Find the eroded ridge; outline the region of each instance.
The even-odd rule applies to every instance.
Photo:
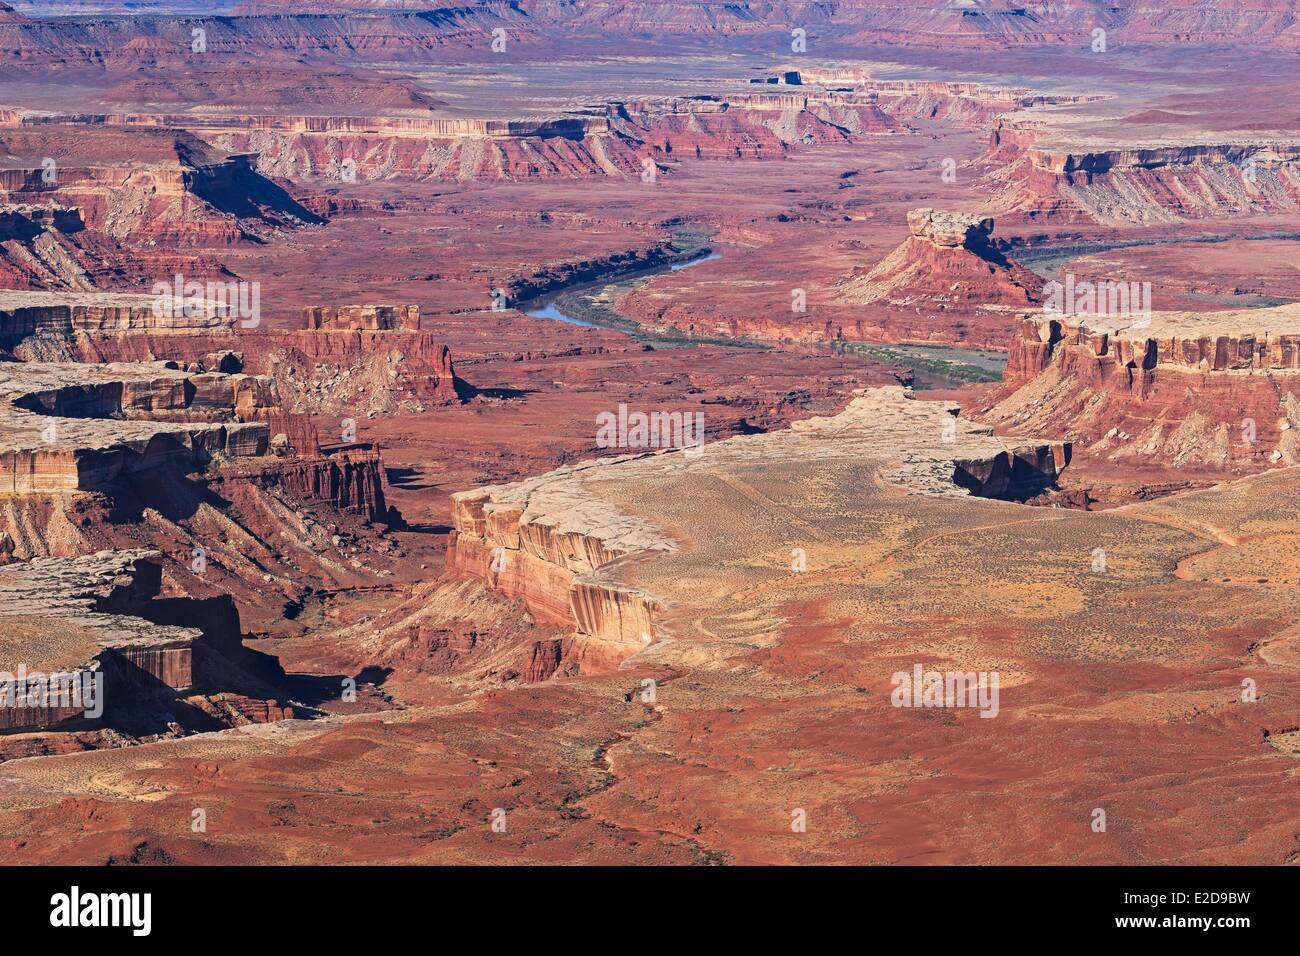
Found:
[[[999,324],[1009,327],[1014,310],[1026,310],[1036,302],[1041,281],[1031,272],[1004,256],[993,243],[994,218],[964,213],[923,208],[909,211],[907,219],[910,235],[899,247],[867,271],[857,271],[840,283],[838,290],[842,301],[899,308],[913,308],[927,312],[958,309],[1010,313]],[[986,317],[988,323],[999,323],[997,317]]]
[[[190,374],[166,363],[89,365],[50,363],[8,363],[0,367],[0,493],[17,494],[93,490],[128,474],[176,461],[200,467],[216,456],[238,457],[266,455],[269,442],[269,424],[246,419],[275,406],[269,382],[252,376],[217,373]]]
[[[661,451],[581,463],[510,485],[490,486],[452,495],[455,536],[447,554],[448,572],[479,578],[510,596],[520,598],[538,617],[576,629],[575,656],[595,668],[617,661],[653,642],[655,617],[665,602],[644,590],[618,583],[616,569],[626,562],[678,549],[672,529],[624,512],[614,502],[592,491],[614,482],[669,480],[698,472],[726,476],[731,469],[770,459],[828,460],[845,459],[868,462],[880,478],[908,494],[961,497],[1026,498],[1051,485],[1070,459],[1070,444],[1043,440],[1009,440],[993,436],[991,427],[964,421],[955,404],[917,401],[908,388],[886,387],[861,390],[842,413],[795,422],[788,431],[730,438],[695,449]]]

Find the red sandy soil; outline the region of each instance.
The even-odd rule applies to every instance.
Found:
[[[1294,229],[1296,197],[1282,189],[1263,198],[1199,188],[1235,172],[1191,167],[1129,178],[1034,176],[1015,163],[1035,147],[1053,156],[1212,139],[1243,148],[1296,136],[1293,5],[1183,1],[1136,12],[1079,2],[1031,27],[1002,3],[959,18],[933,4],[861,1],[829,9],[777,3],[761,20],[723,4],[580,4],[553,24],[495,2],[432,20],[407,14],[211,20],[205,60],[188,50],[191,22],[173,17],[29,22],[0,3],[0,49],[12,49],[0,117],[6,190],[86,208],[85,228],[0,236],[0,280],[9,287],[147,289],[177,271],[260,282],[266,328],[298,329],[303,306],[415,303],[476,394],[464,403],[358,420],[358,439],[382,448],[386,496],[410,525],[392,530],[319,500],[308,535],[278,498],[311,475],[226,487],[202,509],[175,488],[151,488],[125,517],[111,499],[30,509],[64,550],[150,545],[164,551],[168,596],[233,594],[252,644],[296,674],[363,677],[360,702],[319,701],[332,716],[0,765],[0,841],[13,862],[216,863],[1294,863],[1295,859],[1295,476],[1284,470],[1193,495],[1163,496],[1223,478],[1214,469],[1080,457],[1049,508],[906,495],[855,469],[729,474],[705,484],[605,488],[603,496],[668,524],[681,553],[643,573],[674,591],[676,620],[700,625],[672,651],[616,671],[570,666],[570,627],[540,621],[481,582],[441,576],[453,493],[596,457],[595,416],[619,406],[704,411],[710,441],[837,411],[856,387],[896,382],[907,370],[825,348],[834,339],[1010,346],[1013,318],[966,303],[890,309],[845,301],[840,284],[885,260],[907,237],[906,213],[921,206],[995,216],[1007,255],[1070,244],[1065,269],[1152,283],[1156,307],[1210,311],[1226,296],[1300,297],[1292,240],[1243,238]],[[212,115],[486,119],[586,116],[651,97],[800,92],[749,80],[789,69],[848,66],[883,79],[956,80],[1105,99],[1015,110],[1007,95],[917,91],[885,104],[891,131],[848,132],[810,115],[664,121],[603,166],[566,136],[536,138],[573,165],[535,161],[526,137],[501,148],[510,163],[440,180],[423,154],[369,129],[360,182],[331,180],[320,157],[361,146],[347,136],[274,155],[265,135],[212,129]],[[614,304],[626,320],[740,342],[677,348],[491,308],[491,295],[592,279],[628,256],[661,258],[672,240],[721,252],[721,258],[652,278]],[[1002,717],[888,707],[888,673],[915,659],[993,661],[1017,681]],[[75,123],[21,128],[13,110],[194,113],[165,131]],[[95,174],[44,193],[21,184],[47,154]],[[193,176],[261,148],[235,190],[196,188]],[[213,537],[226,569],[217,583],[184,572],[191,545]],[[813,540],[823,562],[801,583],[762,577]],[[1070,190],[1128,197],[1121,216],[1099,216]],[[505,23],[515,44],[507,63],[490,52],[491,28]],[[978,409],[997,386],[935,394]],[[789,53],[789,24],[810,24],[811,53]],[[1115,577],[1086,571],[1095,546],[1114,554]],[[1113,42],[1107,60],[1087,49],[1099,21]],[[1089,252],[1089,242],[1162,240],[1162,244]],[[1087,827],[1097,805],[1113,822],[1104,839]],[[1238,703],[1244,677],[1260,681],[1260,702]],[[643,677],[659,680],[658,706],[637,697]],[[808,833],[790,833],[791,807],[809,810]],[[189,831],[192,808],[208,810],[209,833]],[[88,1],[61,8],[90,14],[122,6]],[[102,745],[70,734],[52,752]],[[488,826],[496,807],[510,812],[506,834]],[[657,163],[653,184],[637,174],[643,155]],[[10,757],[48,744],[8,740]],[[327,440],[341,422],[316,417]],[[801,136],[775,148],[791,121]]]

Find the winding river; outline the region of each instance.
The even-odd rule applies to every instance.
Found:
[[[521,305],[521,310],[530,316],[555,320],[582,327],[594,328],[603,326],[566,314],[558,305],[559,299],[566,294],[591,289],[601,288],[632,279],[647,278],[668,272],[674,272],[723,257],[720,252],[710,250],[689,260],[675,262],[638,271],[623,273],[607,281],[597,281],[570,286],[537,298]]]

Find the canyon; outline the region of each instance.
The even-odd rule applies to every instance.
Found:
[[[1300,581],[1300,287],[1295,276],[1300,28],[1292,3],[1188,0],[1132,11],[1099,2],[619,3],[479,0],[440,10],[403,0],[155,2],[3,2],[0,6],[0,833],[11,863],[801,865],[1295,865],[1299,684],[1295,584]],[[893,684],[915,668],[999,677],[998,710],[898,706]],[[33,674],[99,688],[98,701],[28,693]],[[1080,302],[1057,291],[1120,287],[1134,297]]]

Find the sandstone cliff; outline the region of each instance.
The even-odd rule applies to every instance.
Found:
[[[191,370],[249,371],[275,379],[280,403],[292,413],[396,412],[464,401],[473,395],[473,388],[457,377],[450,350],[436,335],[421,331],[418,306],[354,305],[306,308],[301,331],[239,328],[239,321],[213,303],[195,301],[181,315],[155,310],[155,296],[117,293],[31,292],[0,291],[0,347],[25,360],[98,363],[169,361]]]
[[[1155,313],[1148,322],[1088,316],[1039,317],[1022,321],[1012,342],[1003,385],[978,417],[1005,428],[1054,429],[1092,456],[1137,464],[1167,464],[1193,470],[1241,472],[1300,462],[1296,428],[1300,426],[1300,306],[1210,313]]]
[[[662,598],[618,582],[620,567],[677,549],[672,533],[648,518],[627,513],[595,488],[611,488],[687,472],[724,475],[729,464],[795,457],[855,458],[873,462],[887,480],[912,494],[951,496],[1027,497],[1050,485],[1069,461],[1070,445],[1031,441],[1008,442],[992,437],[992,429],[961,420],[957,406],[913,400],[910,392],[897,387],[863,390],[840,415],[795,422],[789,430],[727,439],[706,445],[698,458],[674,450],[583,462],[511,485],[492,486],[452,495],[455,535],[448,551],[446,569],[454,577],[471,577],[523,603],[538,619],[572,629],[573,639],[565,654],[588,670],[608,669],[662,638],[657,620],[666,609]]]
[[[940,327],[958,321],[970,324],[977,339],[997,341],[1012,330],[1016,318],[1040,299],[1042,280],[998,251],[991,238],[995,222],[992,218],[922,208],[908,213],[909,236],[893,252],[868,270],[859,268],[839,283],[835,291],[841,302],[874,306],[898,314],[911,313],[922,326],[927,319]]]
[[[194,646],[203,638],[198,628],[157,625],[143,618],[107,610],[149,599],[151,573],[156,586],[157,567],[149,563],[154,554],[139,552],[103,552],[78,558],[46,558],[0,568],[0,673],[86,674],[103,682],[97,704],[122,709],[125,699],[151,694],[188,691],[194,683]],[[88,704],[76,706],[42,707],[0,706],[0,733],[80,725],[104,718],[86,718]]]
[[[1170,223],[1220,217],[1293,212],[1300,204],[1300,143],[1271,137],[1230,141],[1197,138],[1190,132],[1181,140],[1159,138],[1117,147],[1089,142],[1074,145],[1042,127],[1040,121],[1010,119],[994,128],[986,157],[992,168],[982,182],[998,192],[991,204],[1000,214],[1023,220],[1055,220],[1117,226]]]

